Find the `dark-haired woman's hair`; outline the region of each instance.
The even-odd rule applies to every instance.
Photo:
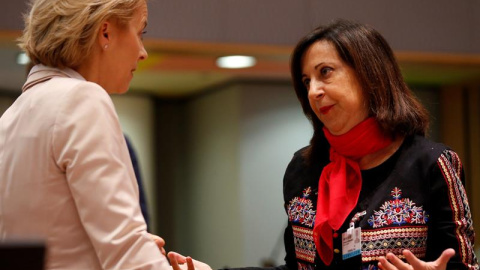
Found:
[[[428,127],[428,114],[426,110],[415,97],[405,82],[397,62],[389,45],[379,32],[372,28],[362,24],[345,20],[339,20],[329,25],[318,27],[299,41],[292,54],[290,66],[292,79],[297,96],[302,106],[304,113],[313,125],[314,133],[309,147],[305,153],[307,157],[325,147],[327,143],[322,130],[323,125],[316,116],[309,104],[308,92],[302,81],[302,59],[307,49],[317,41],[327,41],[334,45],[341,59],[354,70],[367,99],[370,116],[375,118],[386,135],[393,137],[400,135],[406,136],[416,134],[424,136]]]

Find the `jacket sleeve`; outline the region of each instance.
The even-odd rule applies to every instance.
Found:
[[[63,97],[62,107],[55,121],[52,142],[54,157],[57,166],[64,172],[82,224],[97,254],[99,261],[104,269],[165,269],[169,266],[168,262],[151,239],[146,230],[146,225],[141,213],[138,200],[138,189],[125,141],[112,101],[106,92],[96,84],[83,82],[70,89]]]
[[[474,239],[474,229],[470,210],[466,192],[464,186],[464,174],[462,164],[457,154],[450,150],[445,150],[438,159],[436,166],[433,167],[431,173],[431,197],[435,205],[434,211],[431,216],[433,226],[428,227],[430,231],[428,239],[426,257],[431,260],[436,259],[446,248],[454,248],[456,253],[449,263],[447,269],[480,269],[473,249]]]

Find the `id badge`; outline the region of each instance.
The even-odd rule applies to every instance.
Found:
[[[342,256],[343,260],[345,260],[361,254],[361,228],[359,227],[355,228],[351,227],[346,232],[342,234]]]

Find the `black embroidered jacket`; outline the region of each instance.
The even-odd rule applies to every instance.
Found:
[[[401,257],[402,249],[408,249],[424,261],[435,261],[446,248],[454,248],[457,254],[449,262],[448,269],[479,269],[473,248],[474,233],[471,215],[464,186],[464,175],[461,162],[456,153],[444,146],[419,136],[406,138],[399,150],[385,162],[376,168],[362,171],[362,188],[357,205],[338,232],[334,232],[334,256],[332,264],[328,267],[323,264],[316,251],[312,233],[316,214],[317,192],[319,177],[324,166],[329,162],[328,155],[316,157],[312,162],[307,163],[302,156],[302,149],[295,154],[286,171],[284,179],[284,192],[285,208],[288,215],[288,225],[285,231],[286,265],[279,268],[301,269],[377,269],[377,259],[390,251]],[[348,228],[350,222],[354,222],[356,227],[361,226],[361,254],[343,261],[341,236]]]

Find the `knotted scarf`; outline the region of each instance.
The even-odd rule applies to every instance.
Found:
[[[326,265],[330,265],[333,258],[333,230],[338,230],[344,222],[357,203],[361,188],[362,182],[361,173],[358,161],[360,158],[380,150],[392,143],[391,138],[384,135],[381,130],[377,122],[374,118],[368,118],[356,126],[346,133],[338,136],[332,135],[324,126],[323,130],[327,140],[330,144],[330,163],[324,167],[319,180],[317,208],[313,235],[317,250],[322,260]]]

